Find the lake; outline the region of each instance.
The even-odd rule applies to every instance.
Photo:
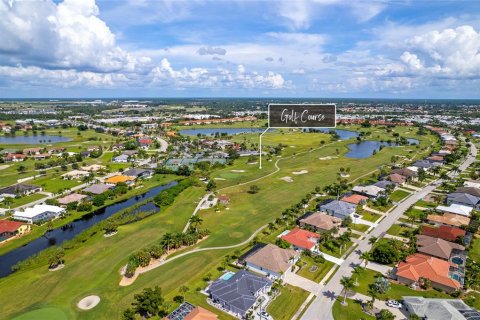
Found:
[[[191,135],[195,136],[199,134],[205,135],[208,136],[214,135],[217,133],[222,134],[220,133],[225,133],[228,135],[233,135],[245,133],[251,133],[260,132],[258,133],[265,131],[266,128],[200,128],[198,129],[184,129],[179,131],[180,134],[185,135]]]
[[[67,142],[73,140],[67,137],[55,135],[37,135],[35,136],[31,135],[27,136],[19,135],[17,136],[0,136],[0,145],[3,144],[41,144],[52,143]]]
[[[47,248],[54,245],[60,245],[65,241],[73,239],[76,235],[111,216],[114,214],[145,200],[152,199],[162,191],[174,186],[178,183],[174,181],[170,183],[153,188],[147,192],[142,194],[97,210],[80,218],[73,221],[69,224],[50,231],[43,236],[23,246],[13,250],[0,257],[0,277],[4,277],[12,273],[11,268],[19,262],[24,260],[33,255],[38,253]],[[134,212],[156,210],[160,210],[152,201],[145,204],[134,210]]]
[[[379,151],[381,146],[385,147],[386,146],[397,146],[397,143],[392,143],[376,141],[361,141],[363,142],[348,144],[349,151],[345,155],[346,157],[351,158],[358,158],[356,159],[367,158],[372,156],[374,151]],[[406,139],[411,144],[417,144],[420,142],[415,139]]]

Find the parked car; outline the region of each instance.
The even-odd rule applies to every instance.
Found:
[[[270,319],[270,315],[265,311],[262,311],[258,313],[259,316],[264,319]]]
[[[388,300],[386,303],[386,305],[393,308],[400,309],[402,308],[402,304],[399,302],[395,300]]]

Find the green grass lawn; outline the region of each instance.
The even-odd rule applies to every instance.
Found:
[[[393,208],[394,205],[392,204],[391,203],[384,206],[376,205],[374,202],[370,201],[369,200],[368,205],[367,203],[368,207],[378,211],[386,213],[386,212],[392,208]]]
[[[471,259],[477,262],[479,262],[480,260],[480,239],[478,238],[474,238],[473,240],[470,248],[468,254]]]
[[[467,293],[465,297],[463,299],[465,303],[474,308],[478,310],[480,310],[480,293],[478,292],[470,291],[472,292]]]
[[[347,304],[345,307],[342,303],[344,298],[340,297],[334,302],[332,313],[335,320],[358,320],[362,319],[367,320],[375,320],[376,318],[367,314],[363,312],[361,304],[351,299],[346,298]]]
[[[357,224],[353,223],[350,226],[351,229],[364,233],[371,227],[369,226],[364,224],[356,223]]]
[[[60,309],[52,307],[47,307],[45,308],[37,309],[24,314],[14,318],[13,320],[44,320],[42,319],[49,320],[67,320],[68,318],[64,312]]]
[[[350,241],[343,247],[341,249],[337,247],[335,247],[333,251],[326,248],[323,244],[321,245],[320,246],[320,251],[333,256],[339,258],[346,252],[348,251],[348,250],[354,243]]]
[[[318,283],[320,282],[335,264],[329,261],[325,261],[324,263],[319,264],[315,263],[311,257],[303,256],[300,260],[307,263],[296,273],[303,277],[311,280]],[[317,270],[313,272],[310,270],[312,266],[316,266]]]
[[[411,231],[415,230],[415,229],[408,226],[403,226],[399,224],[394,224],[387,230],[387,234],[393,235],[396,236],[405,237],[404,231],[405,232]]]
[[[428,208],[434,208],[438,205],[437,204],[433,202],[429,202],[422,200],[420,200],[416,202],[415,205],[416,206]]]
[[[8,208],[8,207],[12,209],[29,203],[35,201],[39,200],[43,198],[46,198],[47,196],[43,194],[35,193],[37,194],[33,194],[26,196],[18,198],[12,198],[13,202],[8,206],[7,206],[3,203],[2,202],[0,206],[3,208]]]
[[[358,214],[360,214],[362,215],[362,219],[365,220],[373,222],[377,221],[381,216],[380,214],[374,213],[366,210],[362,210],[362,212]]]
[[[207,304],[205,296],[197,292],[198,288],[205,288],[206,283],[201,279],[210,272],[214,280],[220,273],[217,269],[224,257],[244,248],[197,252],[177,259],[142,275],[129,287],[119,287],[119,271],[131,253],[158,240],[165,232],[176,232],[182,229],[199,200],[205,193],[204,187],[185,190],[171,207],[139,222],[120,227],[117,235],[106,239],[101,235],[96,235],[74,250],[67,252],[65,268],[57,272],[48,272],[46,266],[21,271],[0,280],[0,302],[3,317],[9,318],[40,307],[55,306],[64,311],[69,319],[103,319],[120,318],[122,312],[133,300],[133,295],[146,287],[160,286],[169,303],[177,293],[180,285],[187,285],[190,289],[185,296],[187,301],[220,313]],[[237,244],[247,239],[255,230],[281,216],[281,212],[299,201],[317,186],[322,188],[336,181],[340,167],[350,167],[350,183],[362,176],[368,177],[378,174],[378,167],[390,163],[391,155],[404,155],[417,158],[427,155],[437,138],[431,135],[418,137],[422,144],[411,153],[404,148],[388,146],[367,159],[350,159],[343,156],[347,149],[348,141],[337,142],[319,149],[320,141],[326,139],[324,134],[301,133],[289,130],[286,134],[275,132],[265,134],[265,141],[270,145],[287,144],[278,164],[280,171],[250,184],[238,185],[236,181],[229,181],[218,187],[231,186],[219,191],[230,196],[230,209],[216,213],[213,209],[203,210],[199,213],[203,221],[202,227],[207,228],[212,232],[207,239],[199,243],[196,247],[223,246]],[[237,168],[249,166],[242,181],[274,172],[273,162],[265,165],[263,171],[254,165],[248,165],[241,158]],[[79,312],[75,306],[80,299],[91,294],[97,294],[103,299],[97,307],[87,312]],[[409,128],[395,128],[400,134],[414,138],[414,133],[408,133]],[[257,185],[261,191],[253,195],[247,192],[251,184]],[[378,135],[383,139],[393,135],[380,128]],[[309,174],[293,175],[293,171],[307,170]],[[279,179],[286,176],[291,176],[294,181],[290,183]],[[232,319],[228,315],[221,313],[219,319]],[[337,157],[330,160],[319,160],[326,157]],[[251,140],[258,144],[258,135]],[[226,167],[223,172],[231,171],[232,167]],[[244,139],[241,134],[234,139]],[[217,172],[212,172],[211,176],[216,177]],[[377,130],[373,128],[361,131]],[[295,154],[291,159],[286,157]]]
[[[390,199],[395,202],[398,202],[402,200],[411,194],[411,193],[401,190],[397,190],[393,192],[389,195],[389,197]]]
[[[423,296],[427,298],[446,298],[450,297],[448,294],[434,290],[414,290],[405,285],[395,283],[391,282],[391,287],[389,291],[385,294],[379,295],[378,299],[385,300],[392,299],[401,300],[403,296]],[[367,295],[368,295],[368,288],[369,284],[374,283],[376,278],[376,276],[380,276],[381,274],[375,271],[368,269],[363,269],[359,274],[355,274],[351,275],[357,280],[359,285],[353,289],[355,291]]]
[[[269,304],[267,308],[267,312],[276,320],[287,320],[291,319],[306,299],[310,293],[300,288],[290,285],[286,285],[280,289],[280,295],[273,301]]]

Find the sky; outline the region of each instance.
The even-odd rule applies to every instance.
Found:
[[[480,0],[394,0],[390,1],[290,0],[251,1],[221,0],[62,0],[0,0],[0,98],[187,97],[299,97],[392,98],[480,98]]]

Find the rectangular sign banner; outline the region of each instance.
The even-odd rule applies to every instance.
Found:
[[[331,128],[336,127],[336,104],[269,104],[269,127],[274,128],[308,128],[306,127],[315,128]]]

